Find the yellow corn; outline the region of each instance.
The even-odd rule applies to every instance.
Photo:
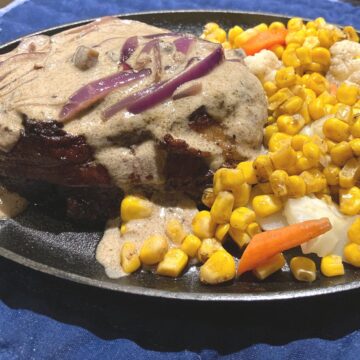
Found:
[[[298,17],[294,17],[289,20],[287,24],[287,27],[289,31],[296,31],[300,30],[304,28],[303,20],[302,19]]]
[[[358,139],[354,139],[349,142],[351,149],[354,154],[354,155],[359,157],[360,155],[360,139],[356,138]]]
[[[348,237],[348,239],[352,242],[360,245],[360,218],[358,217],[352,224],[349,228],[347,233]]]
[[[277,271],[279,271],[286,263],[285,257],[284,257],[282,253],[279,253],[268,260],[253,270],[253,273],[258,279],[263,280]]]
[[[297,155],[294,149],[289,145],[290,146],[283,147],[275,152],[274,152],[270,154],[270,158],[273,164],[275,169],[286,169],[296,164],[297,159]]]
[[[322,274],[328,277],[338,276],[340,275],[344,275],[345,272],[344,269],[341,256],[335,255],[329,255],[324,257],[323,257],[321,261],[321,270]]]
[[[307,83],[307,87],[311,89],[318,95],[319,95],[325,91],[329,90],[329,84],[325,77],[318,73],[311,73],[309,77]]]
[[[262,32],[268,30],[268,25],[264,23],[262,23],[260,24],[255,26],[254,29],[258,31],[258,32]]]
[[[303,65],[310,64],[312,61],[311,50],[308,48],[301,46],[295,50],[297,56],[299,60],[301,65]]]
[[[339,103],[337,103],[334,107],[333,112],[334,110],[335,117],[347,123],[347,124],[352,125],[353,123],[354,115],[351,106],[345,104]]]
[[[356,243],[352,242],[348,244],[347,244],[344,249],[344,257],[347,262],[356,267],[360,267],[360,245]]]
[[[296,50],[297,48],[301,47],[301,44],[299,43],[293,42],[286,44],[286,49],[287,51],[291,51],[291,52]],[[299,65],[290,65],[293,66],[296,68],[297,71]],[[297,59],[296,53],[295,51],[295,55]],[[297,62],[295,63],[297,64]]]
[[[354,138],[360,138],[360,119],[358,119],[351,127],[351,133]]]
[[[323,17],[319,17],[315,19],[314,22],[316,23],[318,27],[322,27],[327,24],[326,23],[326,22],[324,18]]]
[[[293,115],[298,112],[299,112],[303,104],[303,100],[301,97],[297,96],[293,96],[287,100],[279,107],[280,111],[281,111],[288,114]]]
[[[359,214],[360,210],[360,189],[356,186],[355,186],[348,189],[340,189],[339,194],[340,210],[343,214],[350,215],[355,215]]]
[[[203,191],[202,198],[202,203],[209,208],[212,206],[215,200],[215,195],[213,189],[214,188],[207,188]]]
[[[315,169],[311,169],[313,170],[304,171],[300,174],[300,178],[301,176],[305,182],[306,186],[306,192],[307,194],[319,192],[325,189],[326,185],[326,179],[325,177],[320,170]]]
[[[256,173],[254,168],[253,165],[253,161],[242,161],[244,162],[240,162],[237,166],[238,167],[236,168],[241,170],[244,177],[245,182],[248,184],[252,185],[257,183]]]
[[[277,29],[281,29],[285,28],[285,25],[283,23],[279,22],[274,22],[270,24],[269,27],[270,30]]]
[[[282,209],[283,205],[282,201],[277,197],[274,195],[258,195],[253,198],[252,204],[254,211],[256,215],[262,217],[266,217],[278,212]]]
[[[317,23],[314,22],[316,21],[308,21],[306,24],[306,28],[310,30],[314,30],[316,31],[318,27]]]
[[[303,150],[303,148],[304,144],[311,141],[311,139],[309,136],[301,134],[296,134],[298,135],[293,136],[291,140],[291,145],[294,150],[299,151]]]
[[[225,169],[223,168],[219,168],[215,173],[213,177],[213,191],[214,195],[217,195],[220,191],[224,190],[223,185],[221,179],[221,174]],[[215,196],[214,199],[215,201]]]
[[[207,36],[206,34],[206,39],[213,42],[222,43],[226,41],[226,34],[225,30],[221,29],[222,28],[217,28],[209,34]]]
[[[330,65],[331,55],[329,50],[323,47],[316,47],[311,50],[311,52],[312,60],[316,63],[322,64],[323,65],[327,67]]]
[[[328,166],[324,168],[323,173],[325,177],[328,184],[329,185],[337,185],[339,184],[339,180],[340,168],[337,166],[333,164],[329,164]]]
[[[249,235],[245,232],[241,230],[239,230],[230,226],[229,233],[234,242],[238,245],[240,249],[241,249],[247,245],[250,241],[251,239]]]
[[[299,59],[296,54],[296,49],[289,49],[289,44],[286,49],[284,51],[282,55],[282,62],[283,62],[285,66],[289,67],[289,66],[293,67],[297,67],[301,65],[301,63]]]
[[[350,144],[347,142],[343,141],[335,145],[331,148],[330,153],[331,159],[334,164],[338,166],[343,166],[353,155]]]
[[[231,215],[230,219],[230,223],[231,227],[244,231],[245,231],[247,227],[250,223],[254,222],[256,217],[255,212],[245,207],[239,207],[234,210]]]
[[[274,94],[270,97],[269,97],[268,101],[269,105],[268,104],[268,109],[272,111],[276,109],[283,103],[292,96],[293,96],[292,92],[287,88],[283,88],[279,90]]]
[[[181,244],[185,237],[186,237],[186,233],[182,225],[178,219],[172,218],[167,221],[165,228],[165,232],[169,239],[175,243],[176,244]]]
[[[259,189],[262,194],[273,194],[273,191],[270,182],[265,182],[263,183],[259,183],[256,188],[257,189]],[[254,189],[255,191],[255,188]]]
[[[349,138],[350,132],[350,128],[348,124],[336,118],[330,118],[325,121],[323,125],[323,132],[326,137],[331,140],[337,142],[345,141]]]
[[[228,281],[234,278],[236,271],[236,267],[234,259],[229,253],[223,250],[220,250],[211,255],[204,265],[201,266],[200,271],[200,278],[201,282],[208,284],[217,284]]]
[[[173,248],[168,251],[165,255],[163,260],[158,264],[156,272],[160,275],[171,277],[178,277],[182,272],[187,264],[188,260],[188,255],[182,250],[178,248]]]
[[[194,216],[194,217],[192,221],[192,230],[194,234],[195,235],[201,239],[207,238],[211,238],[215,235],[216,224],[213,220],[209,211],[204,210],[199,212]]]
[[[263,182],[269,179],[270,176],[274,169],[272,162],[269,156],[267,155],[260,155],[253,161],[253,166],[256,172],[257,178],[260,182]]]
[[[264,139],[263,139],[265,147],[266,146],[268,146],[270,140],[273,135],[279,132],[279,130],[276,124],[272,124],[267,126],[264,128]]]
[[[316,99],[311,101],[308,106],[309,113],[312,119],[312,120],[316,120],[326,115],[323,100],[320,98],[316,98]]]
[[[303,153],[304,155],[312,164],[317,165],[320,159],[321,153],[319,146],[313,142],[308,142],[303,145]]]
[[[283,170],[275,170],[271,175],[269,180],[270,180],[271,187],[274,194],[279,197],[283,196],[287,196],[288,192],[288,183],[289,177],[287,173]]]
[[[235,37],[234,44],[236,48],[238,48],[240,47],[251,38],[256,35],[257,35],[258,31],[254,29],[247,29]]]
[[[197,256],[199,260],[200,261],[204,263],[205,263],[212,254],[219,250],[223,250],[223,248],[220,242],[213,238],[208,238],[203,240],[198,250]]]
[[[323,104],[329,104],[333,105],[337,104],[337,100],[335,95],[331,95],[328,91],[324,91],[324,92],[320,94],[318,98],[322,100]]]
[[[320,41],[317,36],[307,36],[304,41],[302,46],[312,49],[319,46],[320,45]]]
[[[234,44],[235,40],[235,38],[243,32],[243,29],[241,27],[236,25],[237,26],[232,27],[228,32],[228,37],[230,44]]]
[[[227,234],[228,234],[230,226],[230,224],[221,224],[217,226],[215,233],[215,237],[219,242],[223,242],[225,239]]]
[[[250,197],[251,189],[251,185],[250,185],[246,183],[242,184],[241,188],[235,191],[233,191],[234,199],[234,205],[235,209],[237,207],[245,206],[248,204]]]
[[[286,67],[279,69],[276,73],[275,78],[276,84],[279,88],[288,87],[289,87],[296,84],[296,77],[295,72],[293,67]]]
[[[314,261],[308,258],[304,257],[295,257],[291,259],[290,264],[290,268],[293,275],[298,281],[311,282],[313,282],[316,278],[316,266]]]
[[[275,94],[278,90],[278,89],[275,83],[271,81],[268,81],[263,84],[264,91],[265,91],[267,96],[270,97]]]
[[[203,33],[205,35],[207,35],[213,32],[220,27],[219,26],[217,23],[211,22],[209,23],[208,23],[204,26]]]
[[[159,263],[163,258],[168,249],[168,244],[167,240],[163,237],[158,235],[153,235],[155,236],[151,236],[145,240],[140,250],[140,258],[141,262],[147,265],[153,265]]]
[[[210,212],[212,218],[215,223],[219,224],[223,224],[228,223],[233,209],[234,203],[234,196],[231,192],[227,191],[221,191],[217,195],[213,205],[212,206]]]
[[[274,52],[274,53],[278,58],[279,59],[283,58],[282,57],[282,55],[285,49],[282,45],[275,45],[271,47],[270,50]]]
[[[351,26],[345,26],[343,29],[343,30],[346,35],[347,39],[351,40],[352,41],[359,42],[359,36],[357,34],[356,30]]]
[[[230,42],[226,41],[225,40],[222,44],[223,49],[228,50],[232,48],[232,44],[231,46]]]
[[[298,133],[302,129],[305,124],[305,121],[303,117],[299,115],[293,115],[295,116],[287,115],[282,115],[277,118],[277,124],[279,131],[280,131],[289,135],[294,135]],[[289,105],[288,103],[289,101],[293,101],[293,99],[294,98],[301,99],[298,97],[294,96],[294,97],[290,99],[283,105],[285,106]],[[297,110],[293,112],[291,111],[286,111],[287,113],[292,114],[299,110]],[[294,105],[298,106],[295,104],[289,104],[292,106]],[[302,99],[300,105],[301,108],[302,104]],[[296,99],[294,101],[298,101]]]
[[[140,259],[138,253],[135,243],[129,241],[125,241],[123,245],[121,251],[120,258],[120,262],[123,270],[127,273],[132,273],[136,271],[141,265]]]
[[[358,86],[349,84],[343,83],[337,88],[336,96],[339,102],[341,102],[348,105],[353,105],[357,101],[358,91]]]
[[[288,195],[289,197],[298,198],[304,196],[306,193],[306,184],[303,178],[299,176],[295,175],[288,177]]]
[[[327,48],[330,48],[334,41],[330,30],[326,29],[319,29],[317,34],[320,44],[320,46]]]
[[[197,236],[190,234],[188,235],[187,235],[181,245],[181,250],[183,250],[188,256],[192,258],[195,257],[201,245],[201,241]]]
[[[123,235],[125,234],[127,230],[126,225],[127,224],[122,224],[120,227],[120,234]]]
[[[146,218],[150,216],[152,212],[152,204],[147,200],[143,198],[138,196],[128,195],[122,200],[120,209],[121,217],[122,221],[126,222],[130,220]]]
[[[278,133],[275,133],[270,137],[268,145],[270,151],[273,152],[274,152],[280,149],[285,146],[287,146],[291,144],[291,139],[292,139],[290,135],[280,132],[276,132]]]
[[[252,237],[261,232],[261,230],[260,226],[257,222],[253,222],[248,225],[246,229],[246,233],[252,238]]]
[[[350,159],[349,159],[341,170],[339,174],[339,183],[341,187],[345,188],[349,188],[354,186],[359,178],[360,174],[360,164],[358,159],[352,158]]]
[[[231,169],[223,168],[220,174],[220,178],[221,186],[223,190],[235,190],[239,189],[244,182],[245,181],[244,176],[241,170],[239,169]]]

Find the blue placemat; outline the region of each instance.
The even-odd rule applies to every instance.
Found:
[[[281,359],[360,359],[360,291],[323,298],[286,302],[254,304],[214,304],[189,303],[150,299],[119,294],[74,284],[29,270],[4,259],[0,259],[0,359],[176,359]],[[130,1],[102,0],[33,0],[25,1],[14,1],[21,4],[9,10],[0,10],[0,42],[4,42],[24,34],[59,24],[87,18],[120,13],[160,9],[214,9],[218,8],[263,11],[310,17],[324,16],[328,21],[359,27],[360,8],[354,3],[325,0],[300,0],[283,2],[279,0],[215,1],[179,1],[134,0]]]

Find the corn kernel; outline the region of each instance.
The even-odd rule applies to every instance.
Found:
[[[181,250],[183,250],[188,256],[192,258],[195,257],[201,245],[201,241],[197,236],[190,234],[188,235],[187,235],[181,245]]]
[[[356,85],[346,84],[347,83],[342,83],[337,89],[336,98],[337,96],[338,101],[348,105],[353,105],[357,101],[358,89]]]
[[[359,245],[360,245],[360,219],[358,216],[349,228],[347,234],[350,241]]]
[[[296,79],[295,72],[293,67],[286,67],[279,69],[276,73],[275,78],[276,84],[279,88],[288,87],[292,86],[296,84]]]
[[[287,190],[289,176],[288,175],[285,171],[281,170],[276,170],[271,174],[270,179],[271,188],[272,188],[274,194],[279,197],[283,196],[287,196],[288,192],[288,188]]]
[[[276,109],[283,103],[292,96],[293,96],[292,92],[287,88],[283,88],[279,90],[268,99],[269,106],[268,104],[268,109],[272,111]]]
[[[319,27],[318,26],[315,22],[316,21],[308,21],[306,24],[306,28],[309,29],[315,30]]]
[[[334,42],[332,35],[330,30],[326,29],[319,29],[317,34],[320,44],[321,47],[330,48]]]
[[[228,37],[230,44],[234,44],[235,40],[235,38],[243,32],[243,29],[239,26],[236,25],[230,29],[228,33]]]
[[[333,141],[338,142],[344,141],[348,139],[350,134],[350,128],[348,124],[336,118],[330,118],[325,121],[323,125],[323,132],[325,136],[329,139]]]
[[[275,94],[278,90],[278,89],[275,83],[271,81],[266,81],[263,85],[263,87],[265,91],[267,96],[270,97]]]
[[[313,170],[304,171],[300,174],[300,178],[301,176],[305,182],[306,186],[306,192],[307,194],[319,192],[323,190],[326,186],[326,179],[325,177],[320,170],[315,169],[311,169]]]
[[[214,193],[213,188],[207,188],[203,191],[202,198],[202,203],[209,208],[212,206],[215,200],[215,196],[216,197]]]
[[[287,134],[279,132],[275,133],[270,137],[268,145],[270,151],[273,152],[274,152],[281,149],[283,147],[289,146],[291,143],[291,136]]]
[[[360,210],[360,189],[356,186],[355,186],[348,189],[340,189],[339,194],[340,210],[343,214],[350,215],[355,215],[359,214]]]
[[[243,184],[242,184],[241,188],[235,191],[233,191],[234,199],[234,208],[238,207],[245,206],[248,204],[250,197],[251,189],[251,185],[245,183]]]
[[[304,144],[311,141],[310,137],[306,135],[300,134],[296,134],[298,135],[293,136],[291,140],[291,145],[293,149],[297,151],[301,151],[303,148]]]
[[[321,118],[321,117],[325,116],[326,113],[325,112],[324,104],[321,98],[316,98],[316,99],[311,101],[308,106],[309,113],[312,119],[312,120],[316,120]]]
[[[188,255],[182,250],[178,248],[172,248],[166,253],[163,260],[158,264],[156,272],[160,275],[171,277],[177,277],[181,274],[185,267],[188,261]]]
[[[320,160],[321,152],[319,146],[313,142],[308,142],[303,145],[303,153],[306,158],[313,164],[318,164],[319,160]]]
[[[339,103],[334,106],[335,115],[336,117],[337,118],[351,125],[353,124],[354,116],[351,106],[345,104]]]
[[[165,228],[165,232],[169,239],[173,242],[180,245],[186,236],[186,233],[180,221],[174,218],[172,218],[167,221]]]
[[[257,183],[256,173],[254,168],[253,165],[253,161],[242,161],[244,162],[240,162],[237,166],[238,167],[236,168],[241,170],[244,177],[245,182],[248,184],[252,185]]]
[[[261,232],[261,230],[260,226],[257,222],[253,222],[248,225],[246,229],[246,233],[252,238],[252,237]]]
[[[256,172],[257,178],[260,182],[263,182],[269,179],[270,176],[274,169],[272,162],[269,156],[265,155],[260,155],[253,161],[253,166]]]
[[[138,253],[135,243],[129,241],[125,241],[123,245],[121,250],[120,257],[120,262],[123,270],[127,273],[132,273],[136,271],[141,265],[140,259]]]
[[[223,168],[220,174],[220,180],[222,187],[223,190],[236,190],[241,188],[241,186],[245,181],[244,176],[241,170],[239,169],[231,169]]]
[[[217,194],[217,195],[213,205],[212,206],[210,212],[212,218],[215,223],[219,224],[223,224],[228,223],[233,209],[234,201],[234,196],[231,192],[227,191],[222,191]]]
[[[349,142],[351,149],[355,156],[360,156],[360,139],[354,139],[350,141]]]
[[[206,39],[210,41],[221,43],[225,42],[226,40],[226,34],[225,30],[221,29],[222,28],[218,28],[216,29],[206,36]]]
[[[354,138],[360,138],[360,119],[358,119],[351,127],[351,133]]]
[[[265,147],[266,146],[268,146],[270,138],[272,137],[272,135],[278,132],[279,132],[279,130],[276,124],[272,124],[265,127],[264,132],[264,139],[263,139]]]
[[[310,160],[304,156],[303,156],[302,152],[297,152],[297,160],[295,165],[295,169],[297,169],[299,173],[300,172],[311,169],[313,166],[312,162],[310,162]]]
[[[286,44],[286,50],[289,52],[295,51],[296,49],[302,46],[301,45],[300,43],[293,42]],[[296,66],[294,66],[296,69],[297,71],[298,67]],[[296,52],[295,52],[295,56],[296,56]]]
[[[222,250],[223,251],[218,251],[211,255],[211,256],[204,265],[201,266],[200,271],[200,278],[201,282],[208,284],[217,284],[231,280],[235,277],[236,269],[234,258],[226,251]]]
[[[219,26],[217,23],[211,22],[209,23],[208,23],[204,26],[203,33],[205,35],[207,35],[213,32],[220,27]]]
[[[301,65],[300,61],[296,54],[296,50],[294,49],[287,49],[289,48],[285,49],[282,55],[282,60],[285,66],[288,66],[297,67]]]
[[[280,45],[278,44],[273,46],[269,49],[274,52],[274,53],[278,58],[279,59],[283,58],[282,57],[282,55],[285,49],[282,45]]]
[[[303,99],[298,96],[293,96],[287,100],[279,107],[280,111],[281,111],[288,114],[293,115],[300,111],[301,108],[303,104]],[[293,121],[294,123],[296,120],[296,125],[295,129],[298,130],[296,129],[302,128],[305,122],[303,118],[301,116],[297,115]],[[302,126],[297,124],[300,124],[301,122]]]
[[[295,18],[292,18],[288,21],[287,26],[288,30],[293,31],[297,31],[303,29],[304,26],[303,21],[302,19],[298,17],[293,17]]]
[[[230,226],[230,224],[219,224],[216,229],[215,233],[215,237],[219,242],[223,242],[225,239],[227,234],[228,234]]]
[[[130,220],[146,218],[150,216],[152,212],[152,204],[147,200],[138,196],[128,195],[122,200],[120,209],[121,217],[122,221],[126,222]]]
[[[311,101],[312,101],[316,99],[316,94],[313,90],[308,88],[304,88],[304,91],[306,98],[304,99],[308,105]],[[307,80],[304,82],[307,83]]]
[[[312,61],[311,50],[308,48],[302,46],[302,47],[297,48],[295,51],[297,56],[299,60],[301,65],[303,65],[310,64]]]
[[[260,280],[263,280],[282,268],[286,263],[285,257],[284,257],[282,253],[280,253],[272,257],[265,262],[260,265],[253,270],[253,274]]]
[[[319,46],[320,45],[320,41],[317,36],[307,36],[304,41],[302,46],[312,49]]]
[[[193,233],[201,239],[207,238],[211,238],[214,236],[215,232],[216,224],[213,220],[209,211],[204,210],[199,212],[198,212],[194,217],[192,221],[192,229]]]
[[[289,135],[294,135],[298,133],[305,125],[305,121],[303,117],[297,114],[293,115],[294,116],[288,115],[283,115],[279,116],[277,120],[277,124],[279,131],[285,133]],[[300,97],[295,96],[288,100],[283,106],[288,108],[292,107],[292,110],[286,109],[286,113],[292,114],[296,112],[301,108],[303,100],[299,101]],[[300,108],[298,107],[300,104]]]
[[[337,185],[339,184],[339,180],[340,168],[337,166],[333,164],[329,164],[328,166],[324,168],[323,173],[325,177],[328,184],[329,185]]]
[[[229,43],[231,42],[225,41],[221,43],[223,44],[222,45],[223,49],[228,50],[232,48],[231,44]]]
[[[343,29],[343,30],[346,35],[347,39],[352,41],[359,42],[359,36],[357,34],[356,30],[351,26],[345,26]]]
[[[269,29],[271,30],[280,29],[284,29],[285,27],[285,25],[283,23],[279,22],[273,22],[269,25]]]
[[[290,264],[290,268],[293,275],[298,281],[311,282],[313,282],[316,278],[316,266],[314,261],[308,258],[300,256],[301,257],[295,257],[291,259]]]
[[[260,24],[255,26],[254,29],[258,31],[258,32],[262,32],[268,30],[268,28],[267,24],[263,23]]]
[[[295,175],[289,177],[288,182],[288,195],[289,197],[298,198],[304,196],[306,193],[306,184],[303,178],[299,176]]]
[[[356,243],[351,242],[344,247],[344,257],[347,262],[356,267],[360,267],[360,245]]]
[[[331,55],[329,50],[323,47],[316,47],[311,50],[311,52],[312,60],[317,63],[321,64],[327,67],[330,65]]]
[[[329,90],[329,84],[325,77],[320,74],[316,73],[312,73],[309,78],[307,82],[307,87],[311,89],[318,95],[319,95],[325,91]]]
[[[213,177],[213,192],[214,196],[216,196],[220,191],[225,190],[222,183],[221,178],[221,173],[226,169],[224,168],[219,168],[215,173]],[[215,202],[215,197],[214,199]]]
[[[126,224],[122,224],[120,227],[120,234],[123,235],[126,233],[127,229]]]
[[[286,170],[287,168],[292,166],[296,164],[297,159],[297,155],[294,149],[290,146],[286,146],[270,154],[270,157],[275,169],[279,169]]]
[[[314,22],[316,23],[318,27],[322,27],[327,24],[326,23],[326,22],[324,18],[323,17],[319,17],[315,19]]]
[[[230,219],[230,223],[231,227],[232,227],[239,230],[245,231],[247,227],[250,223],[254,222],[256,217],[255,212],[245,207],[239,207],[234,210],[231,215]]]
[[[239,248],[241,249],[247,245],[250,241],[251,239],[249,235],[245,232],[241,230],[234,228],[230,226],[229,233],[234,242],[238,245]]]
[[[345,272],[344,269],[341,256],[335,255],[329,255],[324,257],[323,257],[321,261],[321,270],[322,274],[328,277],[338,276],[340,275],[344,275]]]
[[[331,159],[334,164],[338,166],[343,166],[353,155],[350,144],[344,141],[337,144],[331,148],[330,153]]]
[[[360,164],[358,159],[352,158],[350,159],[349,159],[341,170],[339,174],[339,183],[341,187],[345,188],[349,188],[354,186],[358,180],[360,176]]]
[[[266,217],[271,215],[281,210],[283,206],[282,202],[279,198],[274,195],[258,195],[253,198],[252,204],[254,211],[256,215],[262,217]]]
[[[234,43],[236,48],[239,48],[246,42],[251,38],[258,34],[257,30],[253,29],[247,29],[235,37]]]
[[[203,240],[198,250],[197,256],[199,260],[199,261],[205,263],[213,253],[217,252],[215,251],[223,250],[223,248],[220,242],[213,238],[208,238]]]
[[[141,262],[147,265],[153,265],[159,263],[163,258],[168,249],[168,244],[167,240],[163,237],[158,235],[153,235],[155,236],[151,236],[144,241],[140,250],[140,258]]]

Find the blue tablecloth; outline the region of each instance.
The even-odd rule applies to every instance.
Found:
[[[277,359],[281,358],[302,359],[360,359],[360,291],[321,298],[283,302],[254,304],[208,304],[178,302],[129,296],[74,284],[30,270],[4,259],[0,259],[0,359],[169,359]],[[286,2],[279,0],[216,1],[144,0],[121,1],[111,0],[32,0],[15,2],[21,4],[8,11],[0,10],[0,43],[24,34],[66,22],[104,15],[156,9],[193,8],[214,8],[275,12],[306,17],[324,16],[331,22],[359,26],[360,8],[356,7],[355,3],[325,0],[299,0]]]

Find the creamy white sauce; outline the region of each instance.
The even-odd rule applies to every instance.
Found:
[[[18,215],[25,210],[28,204],[26,200],[16,193],[8,191],[7,189],[0,185],[0,220],[2,220],[14,217]]]
[[[150,217],[143,219],[131,220],[126,223],[126,230],[125,234],[121,235],[119,230],[120,222],[119,218],[108,221],[104,235],[98,245],[96,252],[96,260],[104,266],[106,274],[111,278],[118,278],[127,274],[122,269],[120,263],[120,254],[122,246],[125,241],[130,241],[136,244],[139,251],[144,240],[153,235],[160,235],[166,237],[165,228],[168,221],[175,218],[181,223],[186,233],[191,233],[191,222],[193,218],[198,211],[194,202],[182,194],[161,195],[157,194],[152,197],[151,201],[153,205],[152,213]],[[180,244],[174,244],[168,237],[169,247],[178,246]]]

